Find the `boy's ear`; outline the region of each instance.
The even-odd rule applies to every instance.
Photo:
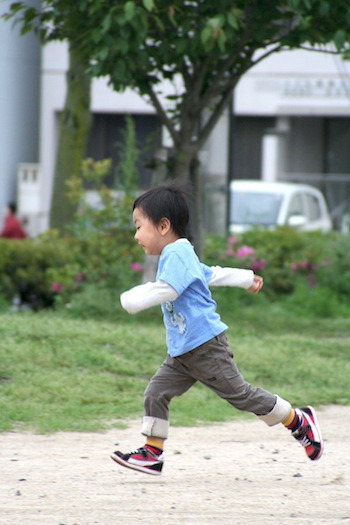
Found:
[[[164,217],[160,220],[159,225],[159,230],[162,235],[164,235],[168,233],[170,231],[171,227],[171,223],[169,219],[165,217]]]

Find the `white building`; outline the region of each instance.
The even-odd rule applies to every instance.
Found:
[[[332,210],[350,198],[350,63],[333,54],[296,50],[276,54],[263,61],[242,78],[235,95],[236,133],[236,142],[233,146],[237,178],[249,178],[260,177],[267,180],[285,180],[309,182],[321,188],[325,194]]]
[[[1,17],[7,10],[6,2],[1,2],[0,7],[0,212],[8,202],[16,200],[18,188],[17,181],[17,171],[19,162],[38,163],[39,136],[40,84],[40,60],[41,50],[37,39],[31,33],[21,37],[19,33],[19,27],[12,28],[12,23],[4,21]],[[32,5],[40,6],[40,1],[33,0]]]
[[[229,178],[250,178],[304,180],[322,188],[332,208],[339,207],[350,195],[350,66],[335,55],[297,50],[281,52],[263,61],[243,77],[235,91],[232,112],[223,115],[201,156],[210,191],[212,204],[223,199]],[[19,36],[18,31],[0,19],[0,181],[0,207],[10,200],[18,200],[20,214],[27,217],[29,232],[34,235],[47,229],[53,179],[58,126],[58,115],[64,106],[66,87],[65,76],[68,65],[67,46],[63,43],[53,43],[41,49],[33,35]],[[128,112],[134,116],[139,137],[143,140],[160,127],[153,108],[134,92],[114,93],[103,78],[93,82],[91,108],[94,119],[87,155],[97,158],[114,157],[113,147],[123,125],[123,116]],[[207,217],[214,230],[221,231],[225,230],[225,213]],[[160,146],[160,132],[154,147]],[[145,182],[150,175],[145,172],[143,178]],[[38,5],[40,0],[32,0],[33,4]],[[16,184],[18,171],[21,179]]]

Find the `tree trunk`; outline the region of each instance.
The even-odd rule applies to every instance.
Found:
[[[203,177],[200,172],[200,161],[196,158],[192,160],[190,175],[193,192],[193,204],[191,226],[193,239],[192,239],[197,255],[201,260],[203,257],[204,225],[203,224],[204,217],[203,212],[203,200],[204,196],[203,181]]]
[[[195,250],[200,259],[203,255],[203,194],[203,178],[200,172],[200,164],[197,153],[194,149],[190,149],[185,145],[182,149],[181,145],[174,153],[171,163],[169,172],[172,179],[177,179],[191,182],[192,203],[190,211],[190,215],[189,234],[191,242],[194,244]]]
[[[76,207],[68,200],[66,182],[73,174],[80,173],[82,160],[85,154],[86,145],[91,123],[90,103],[91,77],[86,73],[84,64],[77,53],[70,46],[69,53],[69,69],[67,73],[67,92],[64,110],[60,116],[58,149],[57,150],[54,183],[51,202],[50,221],[50,226],[62,232],[67,224],[73,219]]]

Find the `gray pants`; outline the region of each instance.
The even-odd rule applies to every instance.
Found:
[[[169,429],[169,413],[168,406],[173,397],[182,395],[194,384],[199,381],[239,410],[251,412],[262,418],[269,425],[277,424],[289,415],[291,406],[288,402],[261,388],[252,386],[244,380],[235,363],[232,351],[227,341],[226,334],[222,333],[193,350],[175,358],[168,356],[150,381],[146,390],[144,399],[145,415],[143,420],[142,433],[147,436],[152,436],[167,439]]]

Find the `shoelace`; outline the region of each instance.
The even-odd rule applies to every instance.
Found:
[[[300,442],[303,447],[306,447],[312,444],[311,440],[306,436],[304,436],[300,441]]]
[[[139,447],[141,448],[135,449],[135,450],[128,453],[126,455],[130,457],[131,456],[134,454],[141,454],[145,457],[147,457],[147,450],[143,447]]]
[[[312,444],[312,440],[308,437],[308,434],[311,429],[309,425],[307,425],[302,428],[297,430],[298,434],[299,435],[295,436],[299,440],[301,445],[304,447],[310,446]]]

